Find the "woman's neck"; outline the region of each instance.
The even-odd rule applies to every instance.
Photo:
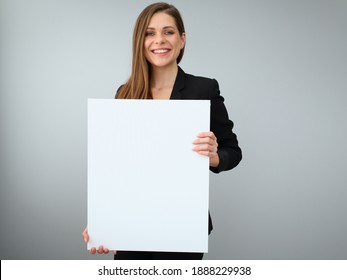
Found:
[[[176,78],[178,71],[178,67],[176,63],[174,66],[162,68],[163,67],[152,67],[151,72],[150,87],[153,89],[159,90],[167,88],[172,88],[176,79]]]

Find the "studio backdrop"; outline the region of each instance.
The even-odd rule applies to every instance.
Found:
[[[347,172],[346,168],[347,148],[347,2],[342,0],[275,0],[251,1],[233,0],[199,1],[171,0],[181,12],[186,26],[187,42],[185,54],[180,66],[188,73],[217,79],[243,153],[243,160],[234,170],[216,175],[210,173],[210,210],[215,228],[209,238],[209,252],[204,259],[347,259]],[[117,0],[0,0],[0,254],[0,259],[112,259],[112,256],[89,255],[81,234],[87,223],[87,98],[113,98],[117,89],[129,76],[131,68],[132,31],[138,14],[153,1]]]

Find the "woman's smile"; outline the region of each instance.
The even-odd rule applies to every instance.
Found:
[[[168,51],[169,53],[171,49],[165,48],[160,48],[158,49],[153,49],[152,52],[153,53],[157,55],[164,55],[168,53]]]

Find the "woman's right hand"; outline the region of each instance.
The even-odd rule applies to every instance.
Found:
[[[91,254],[95,254],[97,251],[100,254],[107,254],[109,253],[109,249],[108,248],[104,248],[101,244],[98,249],[96,247],[92,247],[89,251]],[[87,226],[82,233],[82,235],[84,239],[85,243],[87,243],[89,241],[88,228]],[[112,250],[113,254],[116,254],[117,252],[118,251]]]

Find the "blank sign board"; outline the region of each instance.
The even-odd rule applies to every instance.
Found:
[[[192,142],[199,132],[209,131],[210,115],[210,102],[205,100],[114,100],[88,99],[88,229],[90,237],[88,249],[102,245],[112,250],[143,251],[200,252],[208,252],[208,208],[209,186],[209,158],[192,151],[193,146]]]

